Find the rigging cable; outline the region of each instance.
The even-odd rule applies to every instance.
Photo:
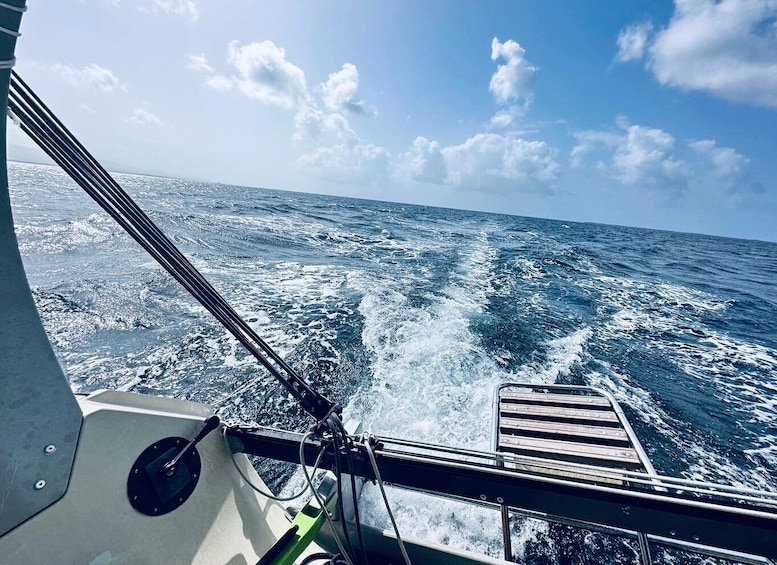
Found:
[[[287,390],[316,421],[315,432],[320,435],[326,428],[331,432],[338,483],[338,496],[345,540],[350,552],[345,550],[334,526],[332,519],[316,489],[311,489],[323,510],[343,559],[352,565],[353,546],[346,526],[342,497],[341,448],[345,450],[349,471],[353,468],[350,450],[353,446],[353,441],[344,429],[337,413],[339,407],[310,386],[270,347],[226,301],[169,239],[17,74],[12,70],[9,95],[9,116],[97,203],[243,345]],[[386,497],[374,455],[367,439],[361,438],[371,462],[405,562],[410,563]],[[356,525],[362,558],[367,562],[359,519],[354,478],[351,474],[351,481]],[[304,438],[300,445],[300,461],[308,485],[313,488],[313,481],[307,471],[304,458]],[[324,448],[315,461],[314,473],[324,453]],[[305,439],[314,433],[309,431]]]
[[[83,146],[19,76],[12,70],[9,98],[9,109],[12,117],[28,135],[132,237],[240,342],[287,390],[318,423],[339,408],[303,380],[248,324],[226,301]]]
[[[390,507],[383,483],[375,457],[372,446],[372,444],[375,440],[375,436],[366,432],[361,436],[361,442],[364,446],[376,477],[376,481],[379,487],[386,508],[395,533],[400,550],[405,561],[406,565],[412,565],[401,537],[392,511]]]

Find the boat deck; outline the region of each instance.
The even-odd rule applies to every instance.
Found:
[[[512,383],[499,386],[495,400],[495,418],[494,451],[521,457],[513,460],[509,466],[528,471],[568,475],[575,472],[571,469],[550,470],[546,464],[532,463],[533,458],[598,467],[653,473],[652,467],[616,401],[605,392],[590,387],[559,385],[528,385]]]

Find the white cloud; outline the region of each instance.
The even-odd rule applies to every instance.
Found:
[[[231,90],[234,86],[234,82],[231,78],[221,75],[214,75],[205,80],[207,81],[204,83],[209,87],[220,92],[227,92]]]
[[[674,157],[674,149],[675,141],[673,136],[663,130],[635,125],[627,127],[626,134],[616,148],[612,161],[618,176],[624,184],[648,186],[664,190],[681,191],[687,188],[687,176],[688,172],[685,162]]]
[[[512,136],[504,136],[492,133],[478,133],[461,144],[441,148],[438,142],[419,137],[415,140],[411,149],[403,155],[404,161],[403,165],[413,180],[448,185],[464,189],[491,190],[549,191],[559,177],[560,167],[556,160],[557,151],[541,141],[529,141]]]
[[[207,60],[204,54],[197,55],[193,54],[188,56],[188,62],[186,68],[194,71],[208,73],[212,73],[214,69],[209,65]]]
[[[527,107],[525,106],[512,105],[508,107],[501,109],[491,118],[490,123],[491,127],[503,128],[512,124],[516,118],[524,117]]]
[[[626,185],[657,194],[663,194],[664,200],[673,201],[687,189],[691,170],[687,162],[675,156],[675,140],[672,135],[662,130],[638,125],[632,125],[622,116],[616,120],[618,131],[584,131],[573,134],[579,143],[572,151],[570,156],[572,166],[577,167],[581,166],[586,155],[593,153],[600,157],[596,165],[602,172]]]
[[[732,148],[726,147],[717,147],[716,140],[702,140],[689,143],[689,147],[702,157],[709,164],[708,175],[712,177],[715,182],[730,194],[738,193],[743,194],[763,191],[763,186],[752,178],[750,170],[750,159],[742,155]]]
[[[343,143],[319,148],[311,152],[303,155],[299,158],[299,162],[309,167],[320,176],[341,182],[354,183],[371,183],[384,177],[387,172],[390,156],[387,150],[376,145],[360,143],[354,144]]]
[[[345,63],[340,71],[330,74],[326,82],[320,85],[322,97],[325,107],[332,111],[346,111],[356,113],[365,113],[366,109],[364,103],[357,98],[357,94],[359,82],[359,75],[357,67],[350,63]]]
[[[443,156],[440,145],[437,141],[432,141],[420,136],[414,140],[411,150],[404,155],[405,163],[411,178],[417,181],[441,184],[445,182],[447,175],[447,170],[444,156]]]
[[[659,129],[629,124],[625,117],[618,117],[616,121],[619,130],[589,131],[578,132],[574,134],[579,144],[572,150],[570,157],[573,168],[582,166],[584,157],[592,153],[600,158],[596,163],[596,167],[608,176],[619,181],[624,185],[631,186],[649,193],[660,194],[665,201],[673,201],[688,188],[688,182],[691,172],[689,164],[675,156],[675,139],[671,134]]]
[[[56,64],[51,66],[51,70],[59,74],[64,79],[71,84],[75,86],[80,86],[86,84],[91,85],[92,87],[105,93],[111,93],[117,90],[126,88],[111,70],[94,64],[85,65],[81,70],[68,65]]]
[[[293,140],[305,144],[316,146],[339,144],[344,142],[355,143],[359,142],[358,136],[351,128],[347,119],[339,113],[330,113],[321,110],[314,105],[308,104],[299,109],[295,116],[295,132]]]
[[[524,58],[525,49],[512,39],[501,43],[495,36],[492,41],[492,52],[491,59],[495,61],[502,57],[507,63],[499,65],[492,77],[489,86],[489,90],[494,96],[497,103],[506,104],[510,102],[523,100],[525,106],[531,103],[536,76],[538,69]]]
[[[632,25],[625,28],[620,32],[617,39],[618,53],[616,56],[615,61],[619,63],[642,59],[647,46],[649,37],[653,30],[653,24],[650,22],[643,22],[643,23]]]
[[[636,60],[639,50],[644,52],[647,66],[661,84],[688,90],[703,91],[729,101],[765,106],[777,107],[777,5],[777,0],[676,0],[674,13],[667,27],[657,32],[651,40],[645,39],[648,48],[637,49],[636,43],[627,60]],[[618,38],[629,36],[627,27]]]
[[[295,108],[308,97],[304,72],[285,58],[285,49],[276,46],[270,39],[257,43],[252,43],[241,46],[236,40],[229,43],[228,61],[236,70],[239,75],[232,79],[236,86],[245,96],[259,100],[265,104],[289,108]],[[222,87],[227,84],[223,80],[216,84]],[[218,87],[213,84],[209,86]]]
[[[577,139],[578,143],[573,149],[570,155],[571,164],[574,168],[582,165],[583,157],[589,153],[593,152],[598,146],[603,145],[609,148],[613,148],[620,144],[623,136],[615,132],[603,131],[584,131],[580,132],[576,132],[572,135]]]
[[[198,3],[193,0],[151,0],[148,6],[138,8],[142,11],[150,13],[163,13],[188,17],[193,21],[197,21],[199,17]]]
[[[632,186],[640,190],[663,196],[661,200],[672,203],[685,192],[691,191],[711,197],[715,194],[723,194],[729,204],[737,204],[747,195],[763,191],[763,186],[752,177],[749,159],[731,147],[718,147],[716,141],[709,139],[690,142],[687,147],[676,147],[676,140],[671,134],[659,129],[629,124],[625,118],[619,117],[616,121],[618,129],[614,130],[576,132],[574,136],[578,142],[570,156],[572,166],[581,167],[586,156],[594,156],[596,168],[626,186]]]
[[[138,125],[144,125],[159,126],[163,125],[162,121],[154,114],[140,107],[136,107],[133,111],[133,114],[130,116],[129,121]]]

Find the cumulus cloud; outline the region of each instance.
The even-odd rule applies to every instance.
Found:
[[[556,160],[557,151],[541,141],[528,141],[520,138],[490,133],[478,133],[461,144],[444,147],[440,147],[439,143],[422,137],[416,139],[411,149],[404,155],[405,167],[414,180],[448,185],[465,189],[490,190],[550,191],[559,175],[560,167]]]
[[[660,129],[630,124],[624,117],[619,117],[617,121],[618,131],[586,131],[574,133],[579,144],[572,150],[570,157],[573,166],[581,166],[584,156],[590,153],[598,154],[604,148],[605,158],[597,162],[597,167],[608,175],[624,184],[652,192],[659,191],[671,201],[687,189],[690,171],[686,162],[675,156],[675,138],[670,134]]]
[[[584,157],[588,154],[592,152],[600,146],[611,148],[617,147],[621,142],[623,136],[618,133],[607,131],[584,131],[580,132],[576,132],[572,135],[577,139],[578,143],[571,152],[570,157],[572,167],[578,167],[582,165]]]
[[[512,102],[523,101],[524,105],[530,104],[533,96],[533,88],[536,81],[536,73],[539,69],[525,59],[525,49],[519,44],[511,39],[502,43],[495,37],[492,41],[492,50],[491,59],[495,61],[502,58],[507,62],[500,64],[490,80],[489,90],[494,96],[497,103],[502,105]]]
[[[286,60],[285,50],[277,46],[269,39],[261,42],[242,45],[233,40],[229,45],[227,61],[237,70],[237,75],[229,80],[247,97],[256,99],[267,105],[274,105],[290,109],[296,107],[307,98],[307,88],[304,73],[299,67]],[[226,76],[214,83],[209,85],[226,91]]]
[[[750,171],[750,159],[742,155],[732,148],[728,147],[718,147],[715,140],[701,140],[689,143],[689,147],[710,164],[707,170],[708,175],[712,176],[717,185],[720,186],[730,194],[763,193],[763,185],[754,180]]]
[[[204,54],[193,54],[188,56],[188,60],[186,68],[199,72],[208,73],[212,73],[214,70],[209,64]]]
[[[404,156],[407,168],[412,179],[417,181],[441,184],[445,182],[447,175],[447,169],[444,156],[442,153],[440,145],[437,141],[431,141],[424,137],[419,136],[415,140],[411,149]]]
[[[192,21],[197,21],[199,17],[199,11],[197,3],[193,0],[152,0],[146,5],[139,8],[142,11],[150,13],[163,13],[187,17]]]
[[[154,114],[140,107],[136,107],[129,119],[130,122],[139,125],[148,126],[146,125],[155,126],[159,126],[163,125],[162,121]]]
[[[351,112],[359,114],[366,112],[366,108],[363,102],[357,98],[357,94],[359,82],[359,75],[357,67],[350,63],[345,63],[340,71],[330,74],[326,82],[320,85],[323,102],[326,108],[332,111],[342,111]]]
[[[676,0],[674,13],[668,25],[640,44],[640,38],[633,26],[622,31],[618,42],[623,38],[624,46],[619,52],[620,61],[637,60],[644,54],[646,66],[661,84],[688,90],[703,91],[728,101],[773,107],[777,106],[777,0]]]
[[[616,148],[612,161],[618,176],[625,184],[648,186],[671,191],[684,191],[687,187],[687,168],[684,162],[674,157],[675,138],[670,134],[660,129],[632,125],[627,128],[626,133]]]
[[[389,165],[390,155],[386,149],[372,144],[355,143],[353,144],[344,143],[317,148],[301,156],[298,162],[310,168],[318,175],[333,180],[352,183],[359,182],[368,183],[373,182],[385,176]]]
[[[650,21],[625,27],[619,34],[617,40],[618,52],[616,56],[615,61],[620,63],[642,59],[647,46],[649,37],[653,30],[653,25]]]
[[[585,131],[574,133],[578,143],[569,156],[573,167],[581,167],[589,156],[595,159],[595,167],[606,175],[622,184],[657,195],[663,195],[663,202],[673,203],[691,189],[710,196],[714,193],[725,194],[730,203],[736,203],[746,196],[764,191],[763,186],[753,178],[750,169],[750,160],[731,147],[719,147],[715,140],[708,139],[679,144],[671,134],[662,130],[639,125],[631,125],[625,118],[619,117],[616,122],[618,129]]]
[[[295,128],[294,140],[301,143],[315,146],[344,143],[342,142],[355,143],[359,141],[357,134],[353,131],[348,121],[342,114],[323,111],[312,104],[308,104],[299,109],[294,118]]]
[[[111,70],[94,64],[89,64],[80,69],[67,65],[59,64],[51,65],[51,70],[57,73],[64,79],[71,84],[75,86],[89,85],[98,90],[105,93],[111,93],[117,90],[126,88]]]

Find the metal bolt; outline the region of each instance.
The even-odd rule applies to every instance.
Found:
[[[692,537],[693,541],[697,542],[700,541],[700,536],[698,534],[694,534]]]
[[[487,500],[487,496],[485,494],[481,494],[480,497],[480,499],[484,501]]]
[[[674,530],[670,530],[669,532],[672,537],[676,536],[676,531]]]
[[[46,481],[42,479],[41,479],[37,481],[36,482],[34,486],[35,490],[39,490],[43,489],[46,485]]]
[[[501,504],[505,501],[504,500],[502,497],[497,497],[497,502]]]
[[[50,444],[45,447],[44,452],[47,454],[52,454],[56,451],[56,447],[54,444]]]

